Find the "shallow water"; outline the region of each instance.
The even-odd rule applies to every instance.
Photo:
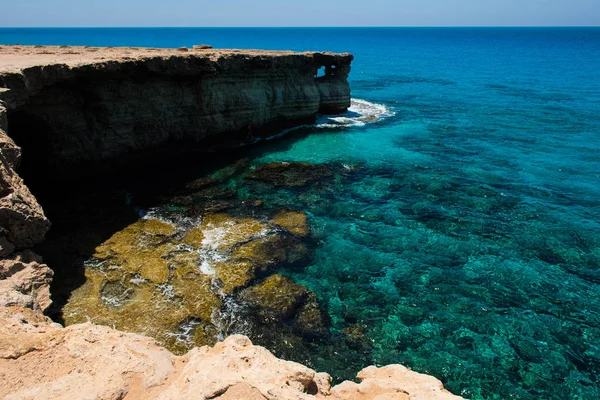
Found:
[[[440,378],[451,391],[472,399],[600,399],[600,97],[600,29],[407,29],[173,30],[156,37],[131,30],[103,36],[91,30],[78,39],[64,32],[54,38],[84,44],[180,45],[207,42],[220,47],[256,47],[300,50],[315,48],[353,52],[356,58],[350,78],[354,97],[369,103],[355,102],[355,107],[367,106],[379,118],[359,121],[358,114],[319,120],[318,126],[302,128],[274,141],[265,141],[248,150],[250,165],[226,183],[241,198],[262,198],[266,208],[292,208],[308,212],[313,237],[319,244],[311,261],[302,267],[280,271],[314,291],[329,317],[330,336],[322,340],[306,340],[287,349],[257,335],[253,340],[267,344],[280,354],[329,372],[336,378],[349,378],[366,365],[400,363]],[[295,161],[329,164],[336,174],[330,183],[299,188],[271,187],[244,180],[245,174],[264,163]],[[0,30],[0,43],[18,34]],[[232,324],[232,331],[253,332],[248,326]],[[235,319],[236,305],[226,307]]]

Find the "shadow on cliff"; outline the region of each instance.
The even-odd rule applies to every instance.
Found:
[[[290,149],[296,141],[314,132],[311,128],[296,130],[274,140],[264,140],[249,146],[211,151],[177,151],[123,165],[118,171],[91,173],[85,180],[29,179],[28,183],[53,225],[45,240],[34,248],[54,271],[55,275],[51,289],[53,305],[48,313],[56,322],[63,323],[62,309],[69,299],[71,292],[85,283],[84,263],[91,258],[98,246],[112,236],[140,218],[140,211],[161,204],[161,198],[182,188],[186,183],[205,176],[245,158],[251,160],[272,152]],[[29,149],[25,142],[23,149],[25,154]]]

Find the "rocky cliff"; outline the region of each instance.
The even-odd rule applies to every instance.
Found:
[[[353,57],[349,54],[248,51],[129,49],[4,47],[0,52],[6,61],[0,69],[0,92],[8,110],[8,130],[10,135],[35,161],[35,166],[24,160],[25,175],[35,168],[37,176],[42,170],[50,174],[71,174],[85,167],[105,166],[105,161],[168,147],[205,147],[210,143],[230,144],[276,133],[287,127],[313,121],[317,113],[339,113],[350,106],[350,91],[347,79]],[[325,66],[326,75],[317,77],[317,71]]]
[[[347,77],[352,56],[323,53],[251,52],[200,50],[117,49],[20,47],[0,47],[0,276],[0,397],[11,399],[154,399],[313,399],[459,399],[443,389],[440,381],[397,365],[380,368],[369,367],[358,374],[361,383],[345,382],[332,388],[328,374],[318,373],[296,363],[280,360],[242,336],[233,336],[215,346],[197,348],[179,357],[156,345],[153,339],[87,323],[63,328],[42,315],[50,304],[49,285],[54,274],[30,248],[43,239],[51,224],[17,171],[21,163],[27,174],[57,179],[133,158],[141,153],[166,149],[178,151],[184,146],[208,146],[216,141],[227,146],[268,134],[315,119],[317,112],[342,112],[350,105]],[[321,66],[325,66],[325,75],[315,76]]]
[[[443,389],[442,384],[435,378],[413,372],[399,365],[394,365],[381,368],[369,367],[358,373],[359,384],[347,381],[332,388],[329,374],[318,373],[297,363],[278,359],[265,349],[254,345],[245,336],[235,335],[212,347],[195,348],[185,355],[178,357],[155,345],[151,339],[137,335],[119,332],[106,327],[89,324],[76,325],[63,328],[26,308],[0,308],[0,396],[6,400],[43,399],[158,399],[286,400],[297,399],[368,400],[456,400],[461,399]]]

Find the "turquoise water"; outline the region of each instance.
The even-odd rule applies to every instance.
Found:
[[[264,198],[266,207],[289,207],[307,211],[318,247],[314,259],[304,268],[282,271],[316,292],[330,319],[330,337],[323,340],[308,340],[288,356],[345,379],[369,364],[402,363],[416,370],[438,376],[452,392],[474,399],[600,399],[600,28],[465,29],[246,29],[0,30],[0,43],[177,46],[207,43],[220,47],[350,51],[356,56],[351,75],[352,96],[368,103],[355,102],[355,107],[381,116],[375,122],[333,127],[324,125],[308,127],[250,150],[251,168],[272,161],[326,163],[336,172],[330,183],[302,188],[266,187],[244,181],[243,173],[231,182],[241,196]],[[358,327],[365,336],[361,343],[348,341],[343,331],[347,327]]]

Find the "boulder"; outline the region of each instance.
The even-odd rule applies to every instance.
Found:
[[[15,306],[24,307],[43,312],[47,310],[51,304],[50,293],[50,286],[54,272],[47,265],[43,264],[41,258],[30,250],[21,252],[0,260],[0,307]]]

